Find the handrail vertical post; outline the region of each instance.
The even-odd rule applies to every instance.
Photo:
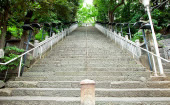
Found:
[[[21,70],[22,64],[23,56],[21,56],[20,61],[18,73],[18,77],[20,77]]]
[[[152,54],[153,66],[154,72],[154,76],[158,76],[157,73],[155,62],[154,57]]]
[[[133,57],[134,59],[134,48],[131,42],[132,51]]]
[[[51,39],[51,41],[51,51],[52,49],[52,45],[53,43]]]
[[[41,60],[42,56],[42,46],[40,46],[40,52],[41,50],[40,58]]]

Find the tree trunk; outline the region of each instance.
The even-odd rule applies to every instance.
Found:
[[[28,36],[28,31],[24,30],[23,32],[23,36],[22,34],[20,44],[19,48],[21,49],[25,49],[26,48],[26,44],[23,42],[27,42]]]
[[[28,36],[28,34],[29,36],[28,31],[24,30],[23,32],[23,36],[22,34],[19,48],[25,49],[26,48],[25,41],[27,43]],[[33,11],[28,11],[26,17],[25,15],[26,20],[25,20],[24,24],[30,24],[30,20],[33,15]]]
[[[114,19],[113,12],[109,11],[108,15],[109,13],[109,23],[113,23],[114,21]],[[108,27],[110,28],[108,29],[112,29],[112,25]]]
[[[0,43],[0,49],[3,49],[5,46],[5,39],[7,31],[7,24],[8,18],[9,14],[8,16],[9,11],[9,7],[7,6],[5,9],[4,13],[0,15],[4,15],[2,16],[1,17],[1,21],[0,26],[1,30]],[[2,28],[1,29],[1,27],[2,27]]]
[[[5,46],[5,38],[7,30],[7,25],[3,25],[2,27],[4,28],[1,28],[1,32],[0,43],[0,49],[3,49]]]

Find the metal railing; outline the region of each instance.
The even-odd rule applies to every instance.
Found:
[[[140,46],[139,40],[138,40],[135,42],[132,41],[128,39],[128,36],[123,37],[122,38],[121,33],[111,32],[113,31],[106,28],[99,24],[95,24],[95,27],[108,37],[112,38],[111,39],[115,41],[115,43],[119,44],[123,50],[124,49],[125,49],[132,53],[134,59],[134,57],[135,57],[139,58],[141,55],[141,50],[142,50],[150,54],[151,54],[153,67],[154,72],[153,70],[155,76],[158,76],[158,74],[156,66],[155,57],[158,58],[159,58],[163,61],[169,63],[170,63],[170,61],[159,56],[141,47]],[[161,73],[161,76],[165,76],[164,72],[164,70],[162,75]],[[163,72],[161,71],[159,70],[159,72]]]
[[[47,38],[43,41],[39,43],[35,43],[34,46],[35,47],[25,52],[17,57],[12,59],[7,62],[3,63],[0,63],[0,65],[7,65],[12,62],[18,59],[19,57],[20,59],[18,74],[18,77],[20,77],[21,73],[22,62],[23,60],[23,56],[27,54],[32,51],[33,51],[33,56],[36,57],[40,57],[41,59],[42,54],[48,50],[50,47],[52,51],[52,46],[62,39],[62,41],[64,37],[68,34],[75,30],[78,26],[78,24],[74,24],[72,25],[68,28],[61,32],[57,34],[54,34],[53,32],[53,36],[49,38]]]

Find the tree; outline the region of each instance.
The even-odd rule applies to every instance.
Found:
[[[3,49],[5,44],[5,39],[7,28],[7,24],[9,16],[10,5],[12,1],[13,0],[9,1],[11,0],[0,0],[0,26],[1,30],[0,45],[0,49]]]
[[[110,22],[113,22],[114,20],[114,13],[118,7],[119,7],[124,4],[124,1],[126,0],[94,0],[94,4],[98,10],[100,16],[107,15],[103,17],[106,18],[104,19]]]
[[[57,22],[62,21],[60,22],[69,21],[74,21],[76,16],[77,8],[78,10],[79,0],[0,0],[0,25],[1,29],[0,34],[0,49],[3,48],[4,48],[6,33],[7,35],[7,28],[9,25],[12,26],[20,27],[24,24],[29,24],[32,22],[52,22],[56,21]],[[28,35],[27,31],[24,31],[22,36],[21,37],[22,40],[21,41],[20,48],[24,48],[24,42],[28,41],[27,40]],[[18,23],[21,23],[19,26]]]
[[[79,22],[84,23],[94,23],[97,15],[98,14],[97,9],[92,5],[88,5],[87,3],[86,7],[83,6],[84,2],[82,1],[79,7],[79,9],[77,13],[78,18],[77,18]]]

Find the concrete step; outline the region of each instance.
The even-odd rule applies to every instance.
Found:
[[[94,49],[87,47],[89,48],[81,49],[82,48],[78,49],[65,49],[57,48],[58,47],[54,48],[53,49],[50,53],[49,51],[49,54],[55,54],[55,52],[59,52],[57,53],[62,52],[68,53],[66,52],[70,53],[75,52],[84,52],[88,51],[90,53],[94,53],[98,52],[99,54],[102,53],[117,53],[124,54],[128,54],[127,51],[118,49],[101,49],[97,48],[99,49]]]
[[[84,54],[76,55],[78,54],[72,55],[74,54],[69,54],[67,55],[60,55],[53,57],[55,56],[47,56],[46,58],[56,59],[57,58],[100,58],[100,59],[104,58],[108,58],[112,59],[117,58],[122,59],[120,58],[125,59],[132,58],[132,57],[125,55],[127,56],[115,56],[107,55],[103,55],[97,56],[99,55],[89,56],[90,55],[86,56],[86,54],[82,55]]]
[[[145,82],[137,81],[119,81],[109,82],[105,82],[97,81],[95,87],[98,88],[106,88],[111,89],[109,88],[119,89],[123,89],[127,88],[125,89],[140,88],[170,88],[170,81],[149,81]],[[80,81],[11,81],[7,82],[7,83],[5,87],[10,88],[78,88],[82,87],[80,85]]]
[[[91,53],[89,54],[94,54],[92,53],[97,54],[115,54],[113,53],[118,54],[128,54],[128,55],[130,54],[125,51],[119,50],[102,50],[96,49],[98,50],[94,50],[87,48],[82,50],[74,49],[71,50],[67,49],[62,49],[56,50],[56,49],[51,51],[50,54],[54,54],[55,56],[56,53],[60,53],[69,54],[75,53],[79,54],[80,52],[80,54],[86,52]]]
[[[97,81],[140,81],[140,78],[144,76],[49,76],[51,77],[47,76],[37,76],[33,77],[35,76],[31,77],[31,76],[29,77],[21,77],[14,79],[17,81],[78,81],[86,79],[91,79]],[[149,78],[147,77],[146,77],[144,78]]]
[[[14,96],[16,97],[12,96],[14,97],[0,97],[0,101],[1,105],[80,105],[80,97],[51,97],[43,96],[45,97],[39,96]],[[170,98],[168,97],[120,97],[96,97],[96,105],[169,105],[170,101]]]
[[[157,77],[153,76],[152,76],[150,80],[155,81],[170,81],[170,77],[168,76],[155,76]],[[166,74],[165,73],[165,75],[166,75]]]
[[[57,72],[45,72],[47,73],[41,72],[24,72],[22,76],[25,76],[23,77],[28,76],[142,76],[140,75],[148,77],[150,76],[150,72],[136,71],[137,72],[131,71],[106,71],[108,72],[104,71],[96,71],[98,72],[90,71],[86,72],[88,71],[81,71],[77,72],[73,71],[57,71],[59,72],[55,71]]]
[[[79,45],[69,46],[70,45],[62,46],[57,46],[54,51],[57,50],[55,51],[63,49],[72,50],[76,49],[79,50],[77,49],[83,50],[88,48],[89,49],[95,49],[99,50],[100,49],[105,49],[103,50],[107,49],[111,49],[111,51],[116,51],[117,49],[118,52],[122,50],[120,48],[119,50],[116,46],[115,48],[114,45],[108,46],[110,45],[104,46],[98,46],[89,44],[88,46]]]
[[[83,68],[87,67],[92,68],[93,67],[104,68],[119,67],[125,67],[130,68],[128,67],[132,68],[135,67],[133,68],[144,67],[140,64],[135,64],[137,65],[131,64],[132,65],[128,64],[88,64],[87,62],[87,64],[83,62],[81,62],[77,64],[71,63],[73,64],[63,64],[57,63],[59,64],[55,63],[57,64],[35,64],[34,67],[65,67],[76,68],[76,67],[80,68],[83,67],[81,68],[85,67]]]
[[[0,91],[1,95],[6,96],[4,95],[11,96],[47,96],[64,97],[80,97],[80,88],[5,88],[7,89],[3,89]],[[95,91],[95,96],[98,97],[170,97],[170,89],[151,88],[145,88],[127,89],[110,89],[100,88],[96,88]]]
[[[85,67],[86,68],[82,67],[50,67],[44,66],[46,67],[40,66],[42,67],[37,67],[33,66],[33,67],[28,70],[28,71],[35,72],[46,72],[51,71],[49,72],[56,71],[146,71],[146,68],[142,67],[128,67],[130,68],[124,67],[93,67],[89,68]]]
[[[69,58],[71,59],[58,59],[55,61],[51,61],[43,59],[38,61],[36,64],[50,64],[63,63],[63,64],[68,63],[68,64],[73,63],[85,62],[91,64],[91,63],[94,64],[94,63],[107,64],[113,63],[118,64],[137,64],[137,62],[133,60],[127,60],[113,59],[75,59]]]
[[[54,57],[60,57],[67,56],[65,57],[76,56],[86,56],[87,58],[91,57],[89,58],[102,58],[100,57],[104,58],[105,57],[110,58],[108,57],[113,58],[118,58],[116,57],[121,58],[125,58],[123,57],[128,58],[128,57],[131,58],[131,56],[127,54],[116,54],[112,53],[108,54],[102,53],[104,54],[100,53],[102,54],[94,53],[90,53],[86,52],[80,53],[76,53],[72,52],[74,53],[65,53],[51,54],[48,55],[47,58]]]
[[[117,62],[121,61],[122,63],[127,62],[132,62],[136,61],[132,58],[127,57],[129,58],[125,57],[121,58],[123,57],[108,58],[84,58],[86,57],[82,58],[60,58],[55,57],[51,58],[44,58],[39,60],[42,61],[46,62],[47,60],[47,62],[52,61],[79,61],[84,60],[93,62],[94,60],[94,62],[101,61],[105,62],[106,61],[110,62],[111,61],[115,61],[115,64],[117,60]]]
[[[164,69],[165,72],[170,72],[170,69]]]
[[[120,52],[128,52],[124,50],[119,49],[121,48],[116,48],[114,47],[110,49],[108,49],[105,47],[100,47],[92,48],[88,46],[86,47],[58,47],[52,48],[54,49],[50,52],[52,53],[58,51],[86,51],[87,48],[89,52],[90,51],[96,52],[100,51],[98,52],[102,51],[113,52],[117,52],[115,51]]]

